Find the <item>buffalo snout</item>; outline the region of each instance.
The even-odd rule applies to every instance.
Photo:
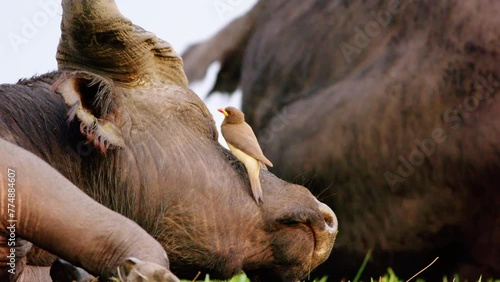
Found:
[[[338,222],[337,217],[330,207],[316,199],[306,187],[284,182],[272,176],[266,179],[264,183],[264,201],[260,208],[264,218],[266,234],[271,237],[268,241],[271,246],[265,246],[265,250],[273,250],[270,255],[272,267],[265,263],[254,269],[244,268],[245,272],[255,281],[296,281],[300,280],[330,257],[338,231]]]
[[[320,201],[316,200],[319,210],[324,220],[324,229],[319,228],[315,231],[316,239],[316,245],[314,257],[315,258],[313,262],[316,266],[324,262],[329,256],[333,247],[338,230],[338,221],[336,216],[332,209],[328,206]]]
[[[319,201],[317,201],[318,205],[318,207],[325,221],[325,229],[329,232],[333,234],[336,234],[338,230],[338,223],[337,218],[335,214],[331,208],[327,205]]]

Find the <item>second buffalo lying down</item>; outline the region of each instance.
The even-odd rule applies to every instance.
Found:
[[[258,207],[253,200],[245,170],[241,164],[217,142],[217,133],[213,119],[203,102],[188,88],[180,57],[173,51],[170,45],[131,23],[120,14],[114,2],[107,0],[63,0],[62,33],[57,56],[60,71],[21,81],[17,85],[0,85],[0,137],[39,156],[87,194],[102,204],[132,219],[159,241],[168,253],[172,272],[180,277],[193,278],[198,271],[209,272],[215,277],[226,278],[243,270],[255,281],[297,281],[329,257],[337,231],[337,220],[331,209],[316,200],[306,188],[285,182],[267,172],[261,171],[264,202]],[[84,260],[85,270],[105,278],[120,262],[115,260],[119,253],[107,247],[107,237],[98,242],[89,240],[85,233],[74,233],[63,226],[82,224],[79,220],[68,222],[56,217],[44,217],[23,227],[19,234],[27,232],[48,251],[80,266]],[[56,231],[67,237],[77,237],[82,239],[71,245],[50,241],[50,235],[36,230],[55,221],[62,226]],[[101,256],[79,258],[81,248],[95,248],[99,242]],[[48,256],[43,253],[36,257],[31,256],[31,264],[38,265]],[[135,243],[131,238],[121,243],[125,246]],[[92,225],[85,227],[86,232],[94,232]],[[65,257],[61,248],[74,255]],[[86,214],[75,214],[75,220]],[[51,205],[46,211],[59,208]]]
[[[372,247],[375,252],[364,274],[376,276],[393,267],[401,277],[409,277],[436,257],[440,257],[436,264],[425,272],[434,282],[443,275],[457,273],[470,280],[500,275],[500,76],[500,0],[425,0],[411,1],[389,0],[280,0],[268,1],[262,0],[249,12],[229,25],[214,37],[190,49],[183,56],[189,80],[202,77],[210,63],[216,59],[222,62],[215,90],[230,92],[240,85],[243,93],[242,109],[260,141],[264,154],[276,165],[270,171],[285,179],[299,181],[303,178],[315,192],[320,193],[334,210],[343,226],[332,257],[319,268],[330,276],[354,276],[367,251]]]

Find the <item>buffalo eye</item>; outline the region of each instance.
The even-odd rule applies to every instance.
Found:
[[[307,225],[308,225],[312,224],[315,220],[317,216],[315,212],[310,210],[305,209],[302,209],[284,214],[280,216],[276,219],[276,223],[288,226]]]
[[[294,226],[298,225],[302,223],[301,221],[295,218],[287,217],[279,219],[276,221],[280,224],[290,226]]]

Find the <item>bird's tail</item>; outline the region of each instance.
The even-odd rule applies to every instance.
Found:
[[[247,168],[249,178],[253,195],[258,205],[259,203],[263,201],[263,194],[261,186],[261,184],[259,176],[260,170],[260,166],[257,164],[251,168]]]

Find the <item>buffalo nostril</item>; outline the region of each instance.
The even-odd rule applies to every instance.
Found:
[[[327,229],[332,232],[336,232],[338,227],[338,223],[337,218],[335,214],[330,207],[323,203],[316,200],[320,211],[321,212],[324,219],[325,223]]]

